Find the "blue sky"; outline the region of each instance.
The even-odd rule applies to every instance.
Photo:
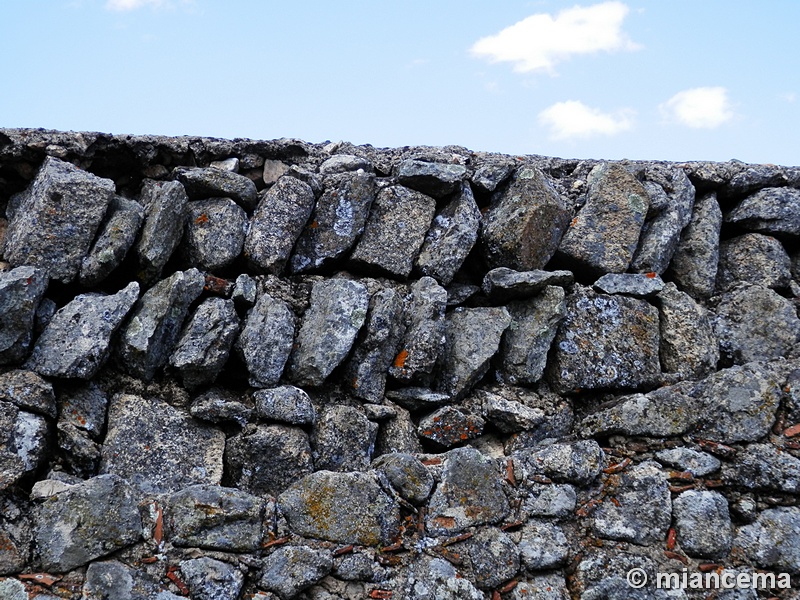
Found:
[[[315,142],[343,140],[382,146],[457,144],[476,150],[572,157],[684,160],[705,159],[800,165],[800,43],[796,31],[800,16],[798,0],[636,0],[593,2],[550,0],[492,2],[433,0],[374,1],[166,0],[3,0],[0,4],[0,66],[4,75],[0,96],[0,126],[267,139],[293,137]]]

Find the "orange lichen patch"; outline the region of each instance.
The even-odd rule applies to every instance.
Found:
[[[314,220],[309,224],[309,228],[311,229],[315,229],[319,227],[319,225],[318,221]]]
[[[400,369],[404,368],[404,366],[408,357],[408,352],[406,349],[402,349],[397,355],[394,360],[394,367]]]
[[[571,221],[569,225],[569,227],[573,227],[577,224],[578,220],[578,218],[576,215]]]
[[[432,521],[435,526],[445,528],[451,528],[455,527],[456,521],[455,523],[455,518],[451,517],[443,516],[437,516]]]
[[[204,224],[208,222],[209,220],[208,216],[204,213],[203,213],[194,220],[195,224]]]
[[[649,272],[644,275],[648,278],[653,279],[657,277],[657,273],[655,272]]]
[[[393,592],[390,590],[375,589],[370,592],[369,597],[372,599],[383,600],[387,600],[393,598]]]

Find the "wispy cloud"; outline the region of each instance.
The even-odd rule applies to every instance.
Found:
[[[107,0],[105,5],[106,9],[115,11],[124,12],[131,11],[147,7],[159,9],[160,8],[172,8],[177,4],[186,6],[192,4],[194,0]]]
[[[660,110],[667,120],[679,123],[691,128],[706,129],[712,129],[720,126],[734,117],[734,112],[725,87],[698,87],[679,92],[660,106]]]
[[[539,113],[538,119],[541,124],[550,129],[550,137],[554,140],[582,139],[599,136],[611,136],[631,129],[633,125],[634,111],[630,109],[622,109],[610,114],[588,106],[579,101],[571,100],[554,104]]]
[[[561,11],[555,16],[545,13],[535,14],[504,29],[498,33],[479,40],[469,49],[473,56],[487,59],[493,62],[512,62],[516,72],[548,71],[552,73],[556,64],[576,55],[638,49],[639,45],[630,40],[622,30],[623,22],[630,9],[623,3],[616,0],[584,7],[578,6]]]
[[[779,95],[780,99],[784,101],[785,102],[792,104],[796,102],[797,100],[797,94],[794,92],[785,92]]]

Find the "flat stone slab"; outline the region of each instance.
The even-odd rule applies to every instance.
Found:
[[[222,460],[226,437],[223,432],[195,421],[182,411],[161,400],[126,394],[118,394],[112,398],[109,408],[108,431],[102,450],[101,472],[118,475],[126,479],[147,493],[159,494],[176,491],[190,485],[204,483],[219,484],[222,476]]]
[[[627,295],[638,298],[649,298],[654,296],[660,292],[664,286],[664,282],[659,275],[653,272],[646,274],[622,273],[610,273],[603,276],[594,283],[593,287],[596,291],[607,294],[620,294]]]
[[[541,270],[523,271],[517,271],[504,267],[499,267],[489,271],[483,279],[482,288],[485,294],[494,302],[506,302],[510,300],[529,298],[536,296],[548,286],[566,286],[571,284],[574,278],[571,271],[545,271]]]

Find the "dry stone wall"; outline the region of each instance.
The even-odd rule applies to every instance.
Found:
[[[0,287],[0,597],[54,599],[429,599],[795,598],[800,579],[800,245],[800,168],[738,163],[598,161],[478,153],[460,147],[379,149],[348,144],[127,136],[0,129],[1,260]],[[780,576],[772,590],[655,589],[657,573]],[[635,590],[625,576],[638,567],[651,583]]]

